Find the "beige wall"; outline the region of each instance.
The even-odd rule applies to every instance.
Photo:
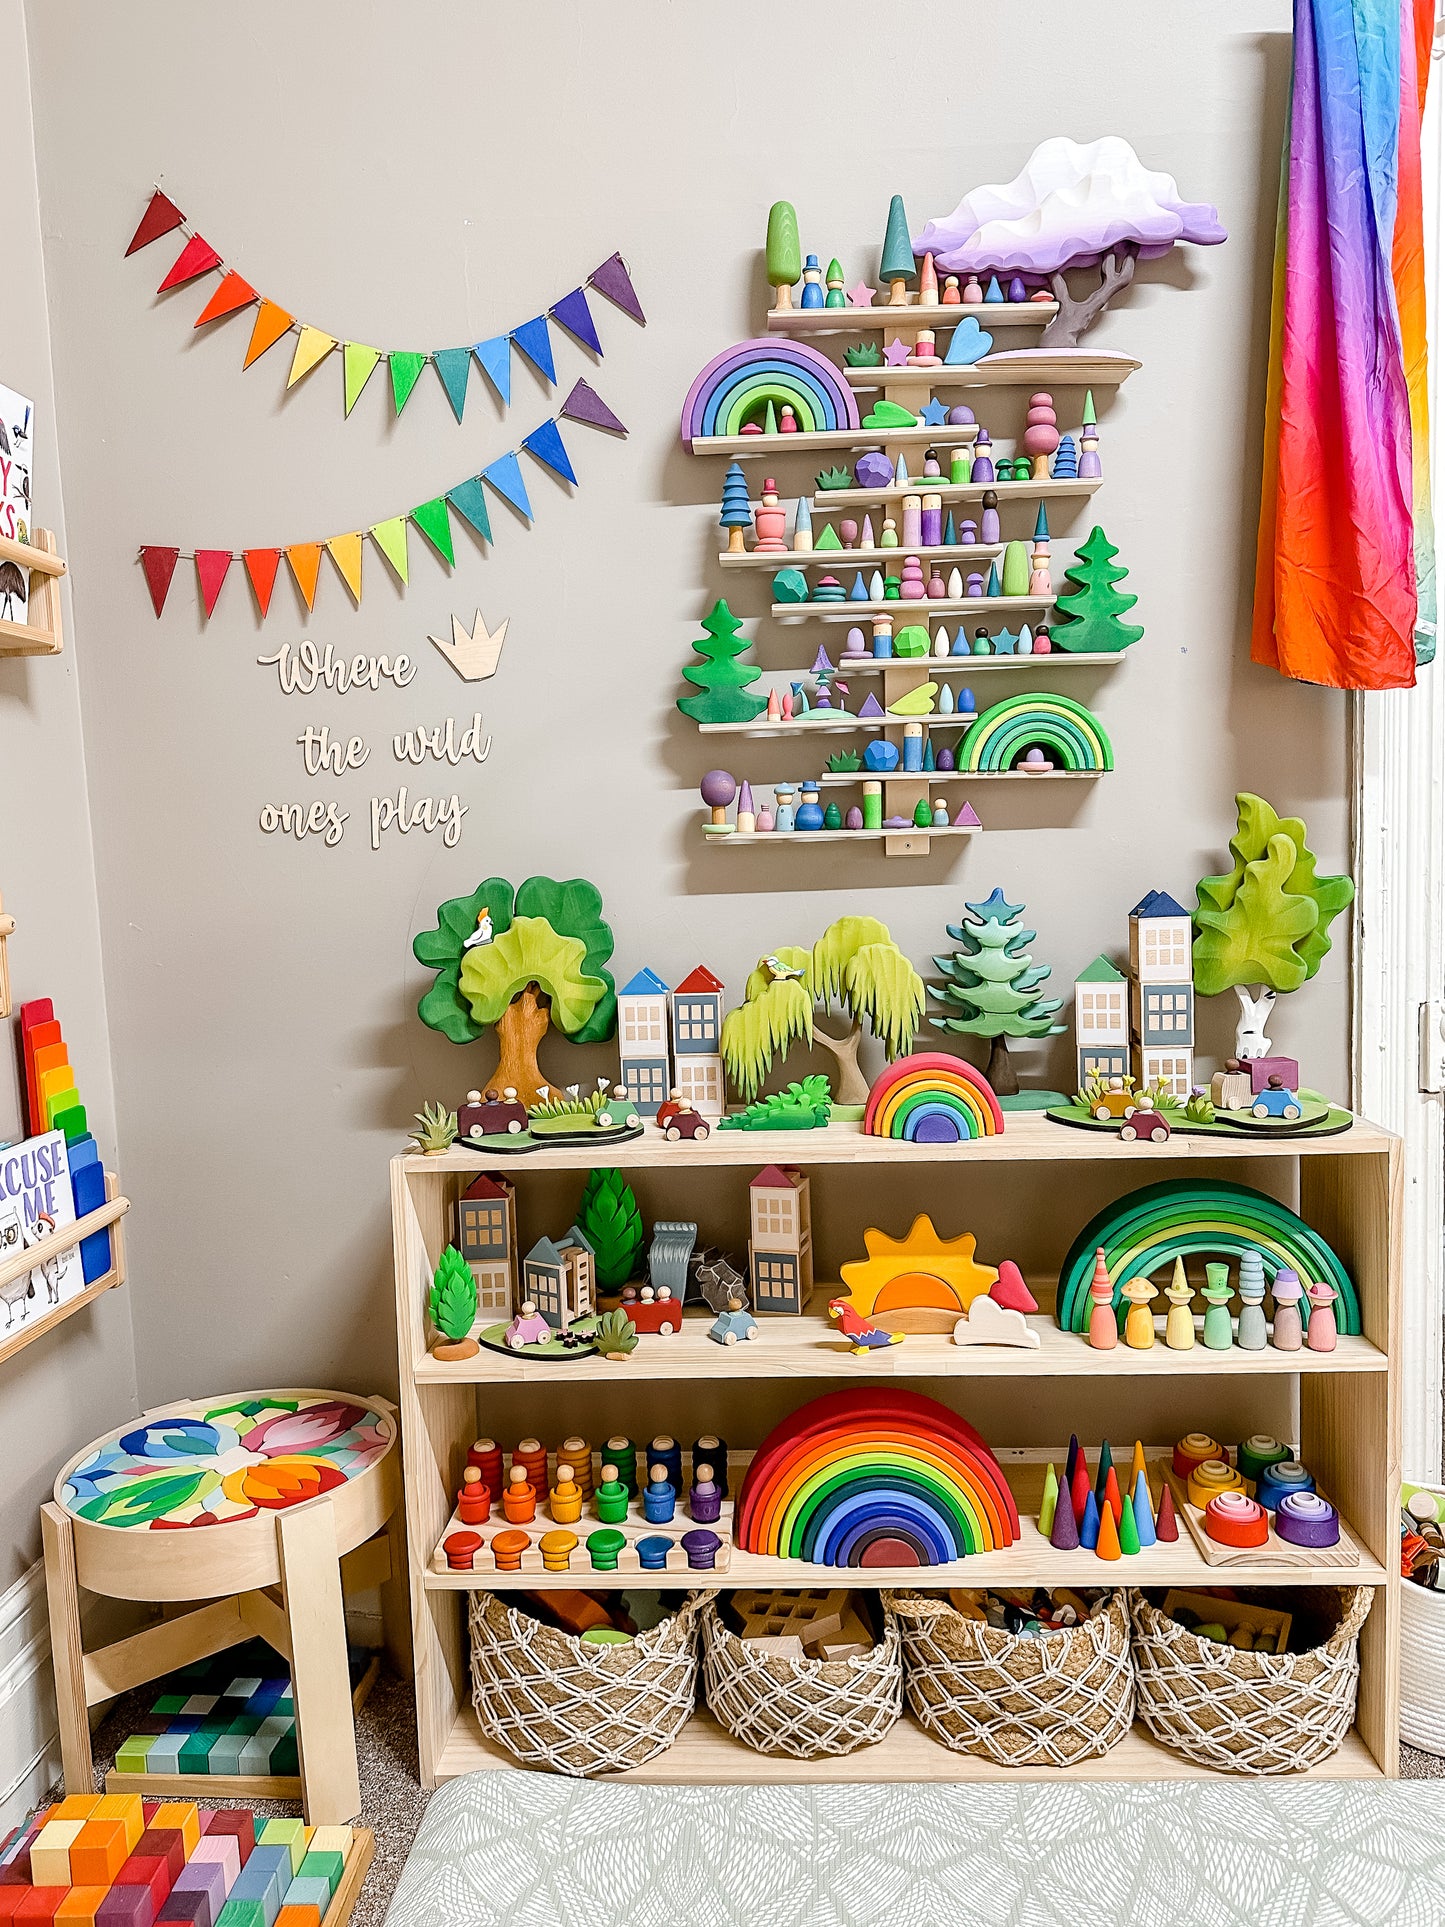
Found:
[[[616,926],[619,976],[646,962],[674,979],[702,959],[736,991],[759,951],[810,938],[841,910],[874,910],[919,962],[945,943],[943,924],[996,884],[1025,901],[1058,989],[1100,949],[1122,950],[1127,906],[1152,885],[1183,895],[1223,858],[1236,788],[1256,787],[1305,813],[1327,866],[1347,849],[1345,701],[1249,667],[1247,645],[1273,208],[1289,55],[1285,0],[1092,7],[1043,0],[1019,14],[915,3],[883,34],[876,4],[784,5],[756,16],[649,0],[623,7],[429,5],[389,13],[343,4],[103,8],[51,1],[30,6],[40,176],[67,475],[112,1038],[134,1228],[137,1367],[145,1400],[256,1380],[384,1385],[393,1374],[385,1162],[422,1099],[458,1096],[487,1069],[420,1027],[409,941],[438,903],[491,873],[591,875]],[[973,799],[989,831],[956,860],[897,861],[843,849],[724,854],[699,847],[695,783],[712,757],[671,707],[697,621],[720,588],[710,553],[722,469],[678,449],[676,411],[697,368],[760,321],[765,210],[780,195],[797,203],[806,245],[840,254],[850,278],[875,262],[889,194],[902,189],[916,227],[1062,129],[1082,138],[1114,130],[1222,212],[1232,240],[1149,268],[1099,338],[1143,357],[1143,371],[1102,410],[1107,481],[1097,511],[1130,568],[1147,637],[1115,671],[1083,671],[1068,688],[1096,703],[1117,745],[1119,773],[1096,786],[987,787]],[[284,581],[263,630],[238,579],[204,626],[185,563],[163,620],[152,617],[134,554],[140,541],[250,545],[317,537],[398,511],[473,472],[540,420],[547,402],[525,370],[503,421],[476,380],[460,427],[430,373],[394,425],[375,381],[346,423],[334,364],[285,395],[285,347],[242,376],[246,321],[193,333],[204,292],[152,295],[172,257],[166,244],[123,262],[125,242],[156,175],[260,289],[326,328],[386,346],[460,343],[512,325],[621,248],[650,316],[645,333],[598,301],[605,362],[561,350],[562,383],[584,371],[634,431],[626,444],[576,431],[577,500],[536,473],[532,533],[500,509],[491,560],[461,539],[454,581],[414,538],[411,589],[400,595],[373,552],[359,614],[328,565],[312,619]],[[366,799],[399,781],[389,733],[473,706],[424,638],[477,607],[512,622],[499,676],[481,692],[493,754],[457,784],[472,809],[455,852],[417,834],[367,848]],[[306,634],[343,652],[405,650],[421,661],[410,690],[285,699],[253,657]],[[1345,1091],[1346,958],[1341,947],[1275,1032],[1326,1089]],[[334,794],[353,812],[340,848],[285,845],[258,832],[260,803]],[[368,769],[335,781],[305,780],[294,737],[320,723],[373,743]],[[800,775],[796,752],[755,745],[754,777]],[[1033,1060],[1052,1082],[1068,1078],[1067,1037]],[[1232,1019],[1219,1007],[1202,1026],[1207,1055],[1227,1044]],[[545,1058],[555,1076],[594,1067],[559,1044]],[[764,644],[765,662],[796,660],[797,637]],[[1059,520],[1061,562],[1089,524]]]
[[[115,1154],[115,1124],[79,692],[85,650],[69,647],[59,660],[0,658],[0,888],[18,926],[9,948],[16,1000],[49,995],[61,1018],[94,1130],[108,1164]],[[110,1294],[0,1367],[0,1591],[9,1585],[39,1552],[37,1507],[66,1456],[135,1410],[135,1368],[127,1293]],[[36,411],[34,504],[37,523],[56,530],[62,554],[69,546],[61,500],[56,401],[47,333],[46,290],[27,84],[25,24],[20,0],[0,0],[0,67],[6,75],[7,106],[0,116],[0,230],[5,268],[0,277],[0,381],[33,399]],[[0,1070],[0,1143],[24,1133],[23,1099],[16,1061],[8,1049]],[[70,596],[63,592],[66,620],[71,616]]]

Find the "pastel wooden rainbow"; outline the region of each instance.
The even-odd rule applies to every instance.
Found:
[[[1225,1180],[1170,1179],[1131,1194],[1102,1210],[1080,1233],[1066,1255],[1059,1282],[1055,1313],[1062,1328],[1082,1332],[1088,1329],[1089,1291],[1097,1250],[1102,1247],[1118,1306],[1123,1286],[1133,1277],[1153,1275],[1177,1256],[1197,1254],[1235,1260],[1250,1248],[1260,1251],[1270,1281],[1282,1265],[1294,1269],[1303,1282],[1331,1282],[1339,1295],[1335,1308],[1339,1331],[1357,1335],[1361,1329],[1359,1300],[1352,1281],[1333,1249],[1291,1209],[1262,1193]]]
[[[904,1057],[889,1065],[871,1087],[863,1124],[865,1134],[929,1143],[957,1142],[998,1134],[1004,1130],[1003,1114],[988,1079],[963,1060],[943,1053],[924,1052]]]
[[[1018,1510],[997,1461],[977,1432],[943,1405],[918,1393],[867,1388],[833,1393],[811,1401],[774,1430],[755,1454],[738,1491],[733,1524],[735,1544],[742,1550],[829,1566],[945,1565],[972,1552],[1002,1549],[1019,1538]]]
[[[792,406],[800,432],[858,430],[860,423],[854,394],[828,359],[805,344],[760,337],[734,345],[708,363],[690,387],[682,409],[681,432],[684,445],[691,450],[698,439],[739,435],[748,419],[772,401],[777,408]]]
[[[1112,745],[1100,722],[1086,706],[1062,694],[1024,693],[1003,699],[982,713],[964,734],[958,749],[958,769],[971,771],[1008,770],[1023,752],[1035,745],[1054,750],[1067,771],[1112,770],[1114,766]]]

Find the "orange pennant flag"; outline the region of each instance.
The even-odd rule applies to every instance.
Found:
[[[362,553],[362,533],[356,532],[341,535],[328,539],[325,545],[358,606],[361,598]]]
[[[268,613],[280,558],[279,551],[274,549],[256,549],[243,552],[245,566],[263,619]]]
[[[284,551],[298,587],[306,603],[308,611],[312,611],[317,586],[322,548],[322,544],[306,544],[289,547]]]
[[[256,301],[257,293],[238,273],[227,271],[194,324],[197,328],[216,319],[222,318]]]
[[[292,325],[294,318],[272,301],[263,298],[256,317],[243,368],[247,368],[288,331]]]

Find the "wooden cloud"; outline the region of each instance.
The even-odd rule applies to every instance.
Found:
[[[854,1308],[887,1330],[950,1332],[961,1313],[967,1313],[975,1300],[988,1293],[998,1275],[995,1268],[975,1262],[976,1236],[969,1232],[951,1240],[941,1238],[927,1214],[918,1215],[905,1239],[897,1240],[874,1227],[864,1231],[868,1258],[842,1266],[842,1279]]]

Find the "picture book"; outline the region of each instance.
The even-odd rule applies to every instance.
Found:
[[[5,1315],[0,1324],[0,1338],[19,1330],[27,1319],[41,1316],[84,1289],[85,1281],[80,1251],[74,1247],[47,1255],[47,1240],[76,1221],[65,1133],[56,1129],[0,1150],[0,1264],[23,1251],[34,1252],[34,1267],[0,1287],[0,1303]]]
[[[0,383],[0,537],[29,543],[31,524],[31,459],[33,418],[32,403]],[[29,574],[11,559],[0,559],[0,619],[25,624],[28,620]]]

